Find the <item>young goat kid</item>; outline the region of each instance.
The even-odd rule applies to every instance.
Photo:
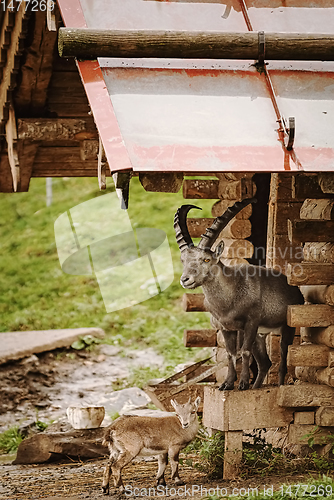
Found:
[[[179,452],[193,440],[198,432],[199,426],[197,415],[197,410],[201,399],[198,396],[193,404],[190,399],[186,404],[179,404],[174,399],[170,401],[175,410],[176,415],[151,417],[139,416],[132,415],[119,417],[106,429],[103,444],[108,446],[110,453],[110,458],[104,472],[102,490],[105,494],[109,494],[109,484],[111,469],[114,477],[114,484],[122,492],[124,488],[121,475],[122,468],[137,456],[143,456],[158,455],[158,462],[157,485],[165,485],[164,474],[169,457],[171,463],[172,475],[176,485],[184,484],[179,477],[178,468]]]
[[[175,214],[174,226],[183,264],[183,273],[180,280],[181,285],[187,289],[194,289],[202,285],[205,309],[211,313],[214,327],[222,330],[229,358],[228,373],[225,382],[221,385],[220,390],[233,390],[236,377],[237,335],[242,341],[241,353],[242,367],[238,389],[243,390],[249,389],[249,368],[251,355],[253,355],[258,366],[258,374],[252,388],[260,387],[271,365],[267,352],[263,335],[278,329],[281,334],[281,360],[279,370],[279,384],[283,386],[287,368],[287,355],[288,347],[293,341],[295,330],[287,325],[287,309],[289,305],[303,304],[303,297],[298,287],[290,286],[285,275],[274,270],[263,267],[244,264],[228,267],[220,261],[224,246],[223,240],[212,252],[211,248],[222,230],[236,214],[248,204],[257,201],[251,198],[236,203],[221,216],[215,219],[211,227],[206,229],[197,247],[195,247],[189,234],[186,220],[188,211],[192,208],[200,208],[193,205],[182,205]]]

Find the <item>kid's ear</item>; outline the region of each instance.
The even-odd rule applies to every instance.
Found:
[[[214,253],[213,255],[216,260],[220,260],[219,259],[223,252],[224,248],[224,243],[222,240],[216,248],[215,247]]]

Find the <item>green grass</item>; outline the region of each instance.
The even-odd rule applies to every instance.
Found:
[[[8,454],[16,452],[17,449],[19,445],[23,439],[21,435],[18,430],[18,426],[15,426],[0,434],[0,453],[6,453]]]
[[[184,201],[181,193],[171,194],[145,192],[136,177],[131,180],[129,214],[133,228],[147,227],[163,229],[167,234],[172,254],[175,276],[173,283],[162,293],[140,304],[107,314],[96,278],[92,276],[79,276],[64,274],[59,263],[54,234],[54,223],[58,216],[78,204],[104,194],[99,192],[96,179],[53,179],[53,202],[50,208],[45,206],[45,179],[32,179],[29,193],[0,194],[0,331],[17,331],[85,327],[101,327],[106,331],[108,344],[116,341],[121,345],[141,348],[152,345],[159,354],[164,355],[167,367],[172,367],[181,362],[195,358],[199,351],[185,348],[182,342],[183,328],[209,328],[209,316],[204,313],[184,313],[180,305],[180,299],[184,291],[179,283],[181,265],[173,228],[173,219],[175,211]],[[201,200],[197,204],[205,208],[200,215],[209,217],[212,201]],[[112,186],[107,192],[113,191]]]

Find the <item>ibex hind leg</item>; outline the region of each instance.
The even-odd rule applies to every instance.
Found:
[[[180,448],[178,447],[171,447],[168,452],[169,460],[170,458],[171,470],[172,474],[171,477],[174,481],[176,485],[180,486],[186,484],[180,479],[179,474],[178,468],[179,462],[179,454]]]
[[[295,328],[291,327],[285,324],[282,329],[281,336],[281,341],[280,345],[281,357],[279,369],[279,385],[284,385],[285,377],[287,373],[287,361],[288,345],[292,345],[295,334]]]
[[[105,494],[109,494],[109,484],[111,473],[111,468],[114,463],[117,459],[119,454],[119,450],[114,446],[112,442],[108,442],[108,446],[110,453],[110,457],[104,470],[102,485],[102,492]]]
[[[255,389],[261,387],[265,377],[267,374],[272,364],[270,359],[267,353],[265,337],[262,335],[257,335],[256,339],[253,345],[253,355],[256,361],[258,368],[258,373],[255,381],[252,388]]]
[[[236,367],[237,349],[237,331],[231,331],[221,330],[224,337],[225,345],[228,357],[228,371],[226,379],[223,384],[218,389],[222,391],[225,390],[234,390],[234,383],[237,379]]]
[[[168,461],[168,454],[166,453],[162,453],[164,454],[158,455],[158,464],[157,481],[157,485],[161,485],[165,486],[166,484],[164,476],[164,474]]]

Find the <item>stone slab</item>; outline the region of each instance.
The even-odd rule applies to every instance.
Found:
[[[98,338],[103,338],[105,334],[103,329],[99,328],[78,328],[74,329],[67,329],[49,330],[10,332],[0,333],[0,365],[10,361],[14,361],[38,353],[69,346],[76,340],[87,335],[91,335]]]

